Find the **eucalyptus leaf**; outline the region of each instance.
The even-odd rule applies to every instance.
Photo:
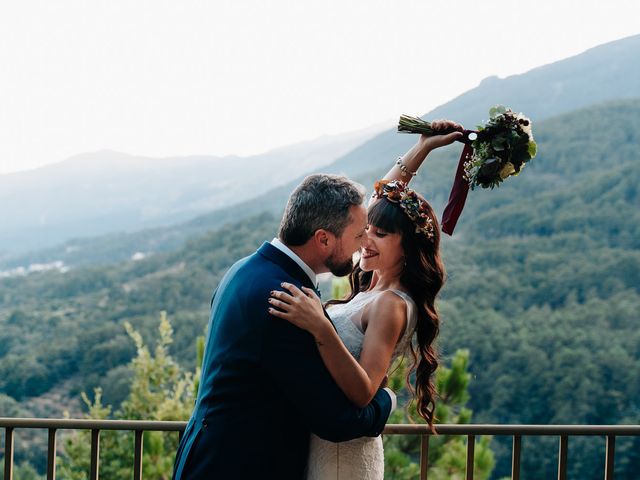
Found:
[[[495,106],[490,108],[489,113],[491,119],[495,119],[498,116],[505,113],[508,110],[502,105],[497,105]]]

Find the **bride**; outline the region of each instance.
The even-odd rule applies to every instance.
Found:
[[[290,284],[282,284],[286,291],[275,291],[270,299],[270,313],[310,332],[314,337],[323,361],[337,384],[355,405],[362,407],[369,403],[380,386],[384,384],[389,367],[396,358],[410,351],[413,362],[411,371],[415,373],[415,387],[410,390],[416,395],[418,413],[433,427],[435,389],[432,377],[438,365],[437,353],[432,344],[439,332],[439,319],[435,304],[436,297],[444,283],[445,273],[439,250],[440,239],[439,224],[431,206],[407,185],[431,150],[452,143],[463,134],[455,132],[450,134],[430,137],[421,136],[416,145],[409,150],[376,185],[368,210],[368,225],[361,251],[360,261],[350,275],[351,293],[346,299],[327,302],[327,311],[333,323],[326,317],[320,300],[314,291],[305,287],[301,290]],[[312,435],[307,470],[307,479],[383,479],[384,457],[381,437],[365,437],[346,442],[333,443]],[[450,121],[438,121],[431,123],[435,131],[453,128],[462,131],[462,126]]]

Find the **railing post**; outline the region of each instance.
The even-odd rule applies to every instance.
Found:
[[[521,447],[521,435],[513,435],[512,462],[512,474],[511,476],[512,480],[520,480],[520,469]]]
[[[606,447],[605,470],[605,480],[613,480],[614,476],[615,449],[615,435],[607,435],[606,442]]]
[[[96,429],[91,429],[91,452],[90,475],[90,480],[99,480],[99,462],[100,440],[100,430]]]
[[[568,435],[561,435],[560,440],[558,466],[558,480],[566,480],[567,468],[568,446]]]
[[[420,480],[427,480],[428,470],[428,459],[429,443],[430,435],[424,433],[421,437],[421,444],[420,467]]]
[[[142,466],[143,444],[143,430],[135,430],[135,435],[134,458],[134,480],[142,480]]]
[[[473,480],[474,474],[474,459],[475,435],[468,435],[467,451],[466,474],[466,480]]]
[[[47,472],[47,480],[55,480],[56,474],[56,428],[49,428],[48,433],[48,449]]]
[[[4,480],[13,480],[13,448],[14,444],[13,427],[6,427],[5,432],[5,444],[4,463]]]

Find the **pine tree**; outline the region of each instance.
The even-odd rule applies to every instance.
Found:
[[[470,377],[468,370],[469,350],[457,350],[451,361],[451,367],[439,366],[436,375],[436,389],[438,393],[435,415],[436,423],[457,424],[466,424],[471,422],[472,411],[465,407],[469,399],[468,388]],[[458,435],[432,435],[429,439],[429,478],[437,480],[453,480],[465,478],[466,460],[466,438]],[[384,437],[385,459],[385,478],[396,480],[414,479],[419,473],[419,461],[421,440],[419,436],[388,435]],[[405,381],[407,369],[406,360],[401,359],[393,366],[389,381],[390,388],[397,392],[399,400],[404,400],[407,404],[405,409],[398,409],[392,413],[388,423],[426,423],[417,413],[415,400],[410,397]],[[490,437],[484,436],[479,438],[475,445],[474,478],[483,480],[488,478],[495,464],[494,455],[490,448]]]
[[[36,470],[27,462],[24,462],[14,466],[13,471],[13,480],[43,480],[44,476],[38,474]],[[4,470],[4,459],[0,459],[0,475]]]
[[[82,397],[88,408],[87,418],[98,419],[158,420],[163,421],[189,419],[197,393],[199,367],[193,372],[185,372],[170,356],[168,349],[173,340],[173,330],[165,312],[160,312],[159,337],[153,353],[144,345],[141,335],[128,323],[124,324],[127,332],[136,345],[137,354],[130,364],[133,375],[129,395],[113,416],[111,406],[102,406],[102,392],[100,388],[95,389],[93,401],[83,392]],[[134,436],[132,432],[102,431],[100,469],[102,478],[130,478],[132,473]],[[145,432],[143,446],[143,478],[165,480],[171,478],[178,437],[176,433],[162,432]],[[89,474],[90,444],[90,431],[75,432],[65,443],[64,455],[59,458],[58,477],[63,480],[86,480]],[[204,338],[199,336],[196,343],[199,366],[202,361]]]

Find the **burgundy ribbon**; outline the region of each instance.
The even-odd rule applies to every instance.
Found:
[[[459,217],[464,207],[469,188],[469,183],[464,177],[464,163],[470,158],[473,153],[473,149],[471,145],[472,140],[469,139],[469,134],[474,132],[466,129],[463,136],[458,141],[465,143],[458,165],[448,202],[443,212],[441,226],[442,232],[452,235]]]

